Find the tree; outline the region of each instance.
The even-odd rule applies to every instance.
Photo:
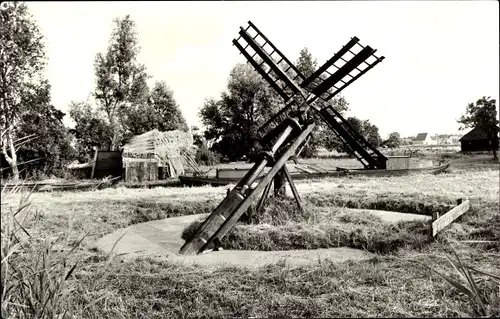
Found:
[[[248,155],[252,147],[252,142],[256,137],[258,128],[277,111],[280,102],[270,87],[251,66],[244,64],[237,64],[231,71],[227,87],[227,92],[222,93],[220,99],[211,98],[206,100],[199,114],[206,129],[204,135],[207,140],[213,142],[212,149],[224,156],[229,160],[237,160],[243,156]]]
[[[499,122],[497,118],[496,109],[496,100],[489,97],[484,96],[473,103],[469,103],[466,108],[466,112],[456,121],[461,125],[460,129],[462,130],[466,128],[479,128],[486,132],[490,147],[490,150],[493,154],[494,159],[498,160],[497,154],[498,146],[498,126]]]
[[[297,68],[304,76],[306,78],[313,74],[316,71],[317,67],[317,61],[312,55],[309,51],[307,47],[304,47],[299,53],[299,57],[296,63]]]
[[[316,125],[307,144],[302,151],[301,156],[304,157],[312,157],[316,155],[318,147],[322,146],[326,148],[333,147],[333,145],[338,145],[340,142],[336,136],[317,113],[312,113],[313,117],[315,121]],[[306,47],[299,52],[299,57],[296,63],[297,68],[304,76],[306,78],[312,75],[317,69],[317,60],[312,55]],[[326,103],[318,99],[316,103],[323,107],[331,106],[341,114],[345,113],[348,109],[348,103],[344,97],[339,96],[334,98],[327,103]]]
[[[135,135],[141,134],[154,129],[161,131],[179,130],[188,131],[188,126],[177,103],[174,98],[173,92],[164,81],[156,81],[149,95],[147,103],[141,103],[131,107],[127,116],[127,128]]]
[[[370,123],[369,120],[361,120],[356,117],[348,117],[346,120],[349,125],[359,134],[368,141],[371,145],[375,147],[379,147],[380,141],[380,136],[378,132],[378,127],[375,125]],[[330,150],[334,149],[340,152],[350,153],[351,151],[348,146],[341,142],[339,142],[330,144]]]
[[[117,18],[113,20],[116,26],[112,33],[109,46],[106,54],[98,53],[95,59],[96,86],[94,95],[100,109],[106,116],[107,122],[112,130],[110,150],[116,150],[122,142],[126,133],[126,127],[123,125],[126,120],[127,109],[132,105],[137,105],[146,104],[148,95],[147,79],[149,78],[145,70],[145,66],[137,62],[137,56],[140,50],[138,43],[138,38],[134,23],[128,15],[123,18]]]
[[[30,89],[37,86],[42,85],[41,72],[46,62],[44,49],[43,38],[33,18],[29,13],[25,4],[16,2],[12,5],[0,11],[0,57],[0,104],[2,105],[0,117],[1,141],[1,153],[11,169],[14,181],[19,178],[18,161],[14,141],[19,138],[16,127],[26,109],[22,102],[24,96],[31,94]]]
[[[96,147],[101,150],[105,150],[110,149],[113,133],[112,129],[106,121],[104,114],[97,109],[93,109],[89,102],[72,102],[69,107],[69,113],[72,120],[76,123],[75,128],[69,131],[76,137],[78,143],[77,147],[80,158],[92,159],[94,147]]]
[[[316,125],[312,132],[306,145],[301,152],[300,156],[308,158],[309,157],[313,157],[316,153],[319,146],[323,144],[321,139],[320,134],[323,128],[322,126],[323,124],[320,118],[317,114],[313,114]],[[313,56],[305,46],[299,53],[299,57],[296,62],[296,67],[304,76],[306,78],[313,74],[317,68],[317,60],[313,58]]]
[[[201,131],[199,127],[197,126],[191,126],[191,131],[193,135],[193,144],[199,147],[200,147],[205,144],[206,144],[206,141],[201,133]]]
[[[63,168],[64,161],[70,158],[75,154],[70,142],[70,136],[62,121],[65,114],[50,104],[50,86],[47,81],[43,81],[41,86],[31,86],[31,94],[23,96],[22,104],[28,108],[22,115],[16,129],[19,136],[33,136],[36,138],[28,140],[19,147],[18,152],[18,160],[25,163],[31,161],[28,166],[30,171],[36,170],[44,173],[48,175],[56,173],[56,170]]]
[[[373,124],[370,123],[369,120],[364,120],[363,123],[362,135],[373,147],[377,148],[380,146],[380,142],[381,138],[379,134],[379,130],[377,126]]]
[[[397,132],[393,132],[389,134],[389,137],[392,137],[400,139],[401,137],[401,135]]]
[[[399,133],[398,132],[394,132],[390,134],[387,140],[382,143],[382,145],[384,145],[388,147],[389,148],[397,148],[401,145],[402,141],[402,140]]]

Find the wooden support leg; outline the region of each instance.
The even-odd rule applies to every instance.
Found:
[[[249,206],[245,213],[240,217],[239,221],[244,222],[245,222],[248,224],[250,224],[251,218],[254,213],[254,207],[253,205],[249,205]],[[245,196],[249,196],[248,195],[250,191],[251,190],[247,189]]]
[[[286,196],[286,175],[283,169],[280,169],[277,173],[274,178],[274,196],[277,198],[285,198]]]
[[[294,163],[297,164],[298,164],[298,159],[301,153],[307,145],[309,141],[311,138],[312,134],[308,136],[305,141],[302,145],[299,150],[294,156]]]
[[[283,167],[283,169],[284,171],[289,184],[290,184],[291,189],[295,199],[297,203],[298,208],[303,212],[304,212],[304,208],[303,208],[299,194],[297,190],[289,172],[285,164]]]
[[[259,201],[256,208],[256,212],[259,213],[266,200],[269,195],[272,184],[272,181],[267,184]]]

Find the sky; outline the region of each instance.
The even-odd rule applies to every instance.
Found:
[[[321,65],[342,47],[351,37],[358,36],[360,43],[377,49],[377,55],[385,55],[385,60],[348,87],[342,93],[349,103],[350,110],[347,115],[369,120],[378,127],[382,138],[395,131],[404,136],[413,136],[420,132],[451,134],[463,133],[456,121],[465,110],[466,105],[484,96],[491,96],[498,101],[499,89],[499,5],[496,1],[275,1],[128,2],[31,2],[28,6],[45,38],[48,61],[45,74],[52,86],[52,104],[66,112],[71,101],[86,100],[95,87],[93,60],[97,53],[106,51],[113,26],[113,19],[129,14],[136,24],[141,50],[137,61],[145,64],[153,82],[164,80],[171,89],[189,125],[200,125],[198,113],[206,98],[217,97],[226,89],[229,73],[234,65],[247,61],[231,43],[238,35],[240,25],[245,27],[250,19],[291,61],[296,61],[300,50],[306,46]],[[64,123],[72,125],[68,114]]]

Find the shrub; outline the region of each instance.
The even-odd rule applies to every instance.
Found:
[[[221,157],[219,154],[208,149],[208,147],[204,145],[203,145],[197,149],[195,156],[195,161],[200,165],[212,166],[217,164],[220,163],[220,159]]]

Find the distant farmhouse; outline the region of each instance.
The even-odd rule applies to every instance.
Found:
[[[413,145],[435,145],[437,144],[437,140],[436,136],[432,137],[431,136],[429,133],[419,133],[413,141]]]
[[[473,152],[490,151],[490,142],[488,139],[486,131],[482,128],[476,127],[463,136],[460,140],[461,144],[461,152]],[[498,143],[496,143],[496,150],[498,150]],[[499,130],[497,126],[497,135]]]

